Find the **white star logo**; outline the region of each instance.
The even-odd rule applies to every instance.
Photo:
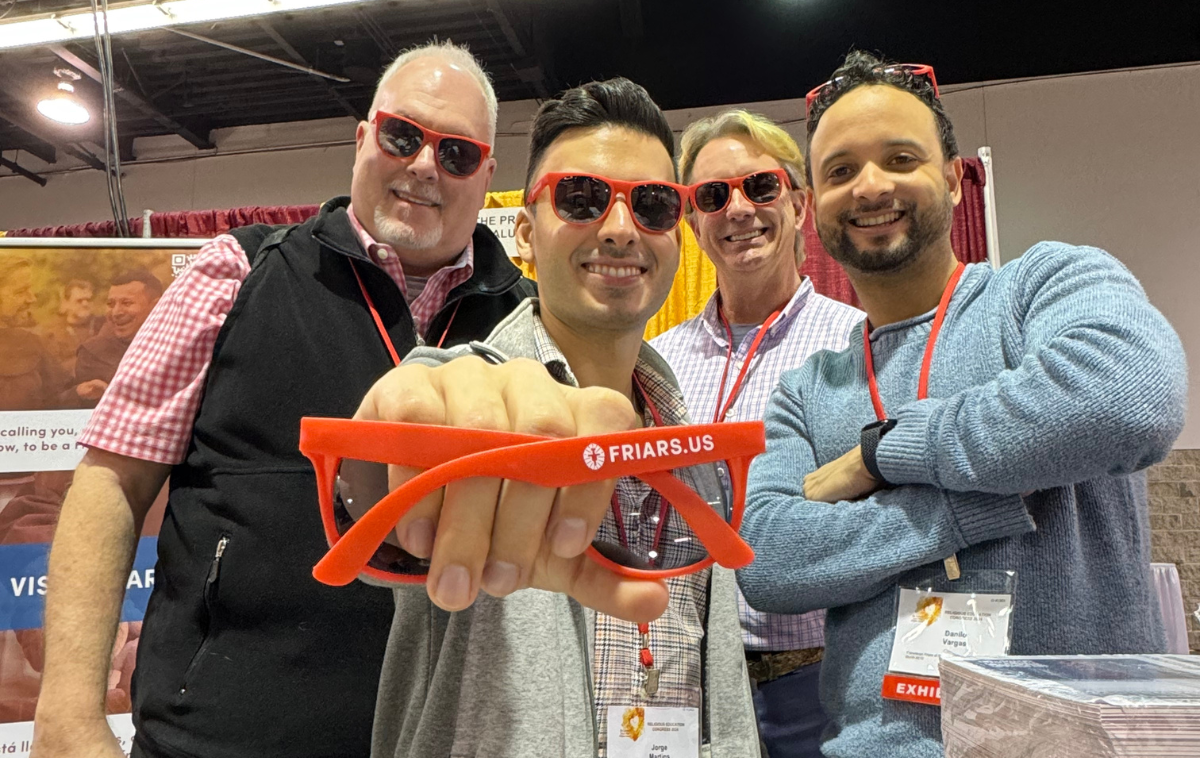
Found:
[[[603,450],[599,445],[592,443],[587,446],[583,452],[583,461],[588,468],[594,471],[599,469],[605,464],[605,454]]]

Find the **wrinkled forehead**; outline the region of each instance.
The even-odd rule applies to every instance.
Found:
[[[936,120],[931,109],[913,94],[889,85],[865,85],[857,88],[839,98],[821,117],[811,142],[810,157],[814,172],[819,171],[823,162],[845,152],[858,153],[881,150],[892,144],[907,142],[925,146],[932,150],[940,150],[940,140]]]
[[[715,138],[704,145],[697,153],[692,168],[690,180],[695,183],[716,179],[729,179],[760,171],[785,168],[781,162],[748,135],[728,135]]]
[[[657,138],[640,131],[617,125],[603,125],[598,127],[571,128],[561,133],[547,149],[535,178],[551,172],[573,172],[595,174],[617,180],[675,182],[674,165],[666,148]]]
[[[376,92],[371,111],[372,117],[377,110],[403,116],[435,131],[466,136],[484,142],[489,141],[490,123],[486,99],[480,85],[470,73],[455,64],[432,55],[414,59],[397,71],[380,85]]]

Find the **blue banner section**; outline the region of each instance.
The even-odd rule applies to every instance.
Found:
[[[42,626],[47,561],[50,546],[47,542],[17,545],[0,545],[0,631],[38,628]],[[122,610],[122,621],[142,621],[154,580],[154,570],[157,554],[157,537],[140,538],[133,568],[127,582],[127,588]]]

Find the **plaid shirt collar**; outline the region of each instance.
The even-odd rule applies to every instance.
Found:
[[[669,426],[689,423],[685,403],[674,379],[658,372],[648,360],[649,355],[654,355],[653,350],[647,343],[643,342],[634,370],[636,376],[649,401],[658,411],[664,424]],[[566,358],[548,333],[540,317],[540,306],[534,298],[533,325],[536,357],[558,382],[578,387],[578,381],[571,370]],[[648,406],[642,409],[643,421],[647,426],[656,425]]]
[[[803,277],[797,290],[782,310],[780,317],[773,323],[768,331],[768,336],[772,337],[786,333],[790,322],[799,315],[807,304],[814,290],[811,278]],[[700,316],[702,322],[710,337],[721,347],[728,348],[728,334],[718,311],[720,293],[718,289],[710,298]]]

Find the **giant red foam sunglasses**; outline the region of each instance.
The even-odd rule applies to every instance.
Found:
[[[603,435],[558,439],[511,433],[387,422],[305,417],[301,424],[300,448],[315,467],[323,523],[330,549],[313,570],[314,577],[326,584],[343,586],[362,574],[389,582],[424,583],[429,564],[391,545],[379,550],[398,522],[422,497],[456,480],[472,477],[492,477],[557,488],[622,477],[635,477],[661,496],[663,507],[660,513],[623,512],[616,499],[587,555],[619,574],[643,578],[661,578],[691,573],[716,563],[732,569],[747,565],[753,558],[753,550],[736,534],[741,522],[749,463],[765,446],[762,422],[655,427]],[[387,464],[428,469],[388,493]],[[655,539],[650,550],[629,544],[631,527],[639,525]],[[346,500],[364,492],[369,510],[356,521],[348,513]],[[712,498],[710,476],[690,473],[712,470],[727,492]],[[347,462],[355,476],[373,480],[370,484],[347,483]],[[673,536],[663,543],[664,526],[674,516]]]

